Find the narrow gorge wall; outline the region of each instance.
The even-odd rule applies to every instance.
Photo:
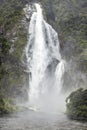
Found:
[[[63,57],[67,60],[68,64],[67,73],[66,71],[65,78],[65,88],[81,87],[86,87],[87,69],[87,36],[87,16],[86,11],[87,13],[87,2],[86,0],[80,1],[82,0],[70,0],[72,1],[67,0],[63,1],[64,0],[53,0],[55,1],[49,0],[43,0],[45,1],[41,1],[44,7],[45,8],[47,21],[54,27],[59,34],[59,38],[60,42],[62,57]]]

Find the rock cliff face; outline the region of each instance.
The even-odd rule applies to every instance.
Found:
[[[6,97],[11,97],[16,98],[18,94],[20,98],[21,101],[25,98],[27,98],[26,94],[27,88],[24,87],[24,86],[26,79],[26,75],[24,71],[25,67],[22,63],[22,57],[24,48],[27,42],[27,29],[28,23],[25,16],[25,11],[24,13],[23,9],[25,6],[26,2],[20,1],[22,0],[17,1],[13,0],[5,0],[7,1],[2,1],[0,7],[0,97],[5,97],[2,95],[8,96]],[[22,97],[24,98],[22,100]]]
[[[61,45],[62,53],[64,57],[68,60],[74,57],[75,59],[78,63],[78,68],[83,71],[87,71],[87,52],[86,54],[87,46],[87,36],[86,38],[87,32],[87,12],[87,2],[86,0],[80,1],[82,0],[53,0],[55,1],[49,0],[44,0],[43,3],[46,12],[47,20],[48,22],[53,25],[56,30],[59,34],[59,37]]]
[[[44,13],[48,22],[49,23],[53,26],[58,33],[59,35],[60,45],[61,49],[62,57],[65,58],[68,64],[68,67],[66,73],[65,72],[64,85],[66,90],[70,88],[77,87],[83,87],[83,86],[87,87],[87,81],[86,83],[87,73],[87,12],[87,2],[86,0],[80,1],[82,0],[53,0],[55,1],[50,0],[46,0],[42,1],[40,0],[38,1],[42,2],[43,7],[43,11],[45,8],[45,13]]]

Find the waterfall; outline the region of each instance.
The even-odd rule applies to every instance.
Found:
[[[43,17],[42,10],[39,4],[34,4],[36,11],[34,11],[31,17],[29,28],[28,33],[29,31],[29,37],[27,45],[25,50],[27,62],[27,67],[29,71],[29,103],[32,105],[36,105],[40,103],[41,104],[50,102],[50,103],[55,100],[59,94],[62,88],[63,82],[63,76],[65,69],[65,61],[61,58],[59,41],[57,32],[45,21]]]

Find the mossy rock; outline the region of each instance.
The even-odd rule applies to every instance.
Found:
[[[13,112],[18,111],[18,107],[12,104],[9,99],[3,98],[1,96],[0,101],[0,114],[8,114]]]
[[[69,118],[79,120],[83,120],[87,121],[87,89],[85,89],[85,90],[81,88],[79,89],[78,90],[71,93],[66,99],[66,106],[67,108],[66,113]]]

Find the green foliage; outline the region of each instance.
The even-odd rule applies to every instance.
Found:
[[[19,1],[15,0],[6,0],[4,4],[0,7],[0,23],[5,25],[6,26],[10,25],[9,28],[11,25],[12,23],[13,25],[17,22],[18,22],[21,17],[22,17],[22,13],[21,13],[25,3],[28,1],[24,0],[26,1],[18,0]]]
[[[80,69],[84,71],[85,72],[87,72],[87,40],[83,40],[79,42],[79,51],[80,49],[78,59],[79,61]]]
[[[1,95],[6,95],[9,97],[15,97],[17,96],[16,93],[20,94],[21,88],[19,87],[22,87],[24,83],[24,74],[23,69],[21,65],[21,59],[25,45],[27,42],[27,31],[24,24],[22,24],[22,20],[24,16],[23,8],[27,2],[30,2],[26,0],[4,0],[0,5],[0,94],[2,99],[2,96],[5,100],[5,97]],[[6,106],[6,109],[9,109],[11,108],[10,103],[6,103],[9,105],[4,105],[0,105],[2,109],[5,109],[5,106]],[[11,52],[10,50],[13,45],[13,51]],[[4,100],[7,102],[9,101]]]
[[[63,52],[64,56],[67,60],[70,60],[73,56],[77,62],[78,69],[80,69],[82,71],[87,73],[87,57],[86,53],[87,47],[87,15],[86,11],[87,12],[86,8],[87,4],[87,0],[81,1],[83,0],[69,0],[71,1],[65,0],[53,0],[55,1],[49,0],[43,0],[45,1],[39,0],[43,5],[45,9],[47,18],[47,21],[58,31],[60,42],[61,51]],[[53,18],[54,16],[54,20]]]
[[[66,100],[67,106],[66,104],[67,108],[67,112],[66,112],[69,118],[70,117],[72,119],[83,120],[87,120],[87,89],[85,90],[84,91],[81,87],[81,89],[78,89],[78,90],[71,93]]]
[[[75,16],[74,18],[74,16],[71,18],[67,18],[69,19],[60,22],[59,25],[60,23],[61,32],[59,36],[60,36],[61,43],[62,41],[63,43],[61,47],[63,48],[65,47],[65,43],[66,45],[68,40],[70,48],[68,52],[66,52],[66,55],[65,53],[67,59],[69,59],[73,56],[76,57],[77,62],[78,61],[77,65],[78,63],[78,68],[84,72],[87,72],[87,26],[86,22],[87,20],[87,16],[77,16],[79,17]]]
[[[2,35],[0,35],[0,49],[1,47],[0,52],[0,57],[5,55],[7,52],[8,54],[8,52],[10,48],[10,42]]]
[[[0,66],[0,79],[4,78],[3,77],[6,73],[5,68],[2,66]]]
[[[18,108],[16,106],[12,105],[9,99],[0,97],[0,114],[7,114],[18,110]]]

